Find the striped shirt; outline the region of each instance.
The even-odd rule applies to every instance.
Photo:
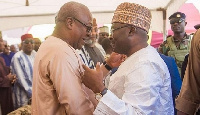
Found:
[[[76,50],[80,56],[85,65],[92,69],[96,68],[95,67],[95,65],[89,54],[85,48],[84,45],[80,50]]]
[[[22,50],[18,52],[14,55],[14,56],[11,61],[11,69],[14,75],[15,73],[17,78],[17,79],[14,85],[14,91],[13,89],[14,97],[14,105],[15,109],[19,108],[20,107],[28,104],[28,100],[31,98],[32,94],[32,83],[33,69],[33,65],[36,52],[33,50],[31,54],[32,55],[26,55]]]

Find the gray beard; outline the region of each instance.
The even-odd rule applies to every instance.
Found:
[[[90,45],[94,42],[90,39],[88,40],[84,40],[85,44]]]

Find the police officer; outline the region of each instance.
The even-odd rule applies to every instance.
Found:
[[[177,12],[173,14],[169,17],[170,25],[171,23],[171,28],[173,32],[174,35],[167,37],[166,41],[165,41],[160,45],[161,49],[161,52],[165,55],[173,57],[176,61],[177,67],[178,65],[179,72],[179,74],[182,66],[182,63],[184,60],[185,55],[189,53],[190,47],[190,42],[192,38],[191,36],[186,34],[185,30],[185,26],[187,25],[186,19],[186,15],[183,13],[181,12]]]

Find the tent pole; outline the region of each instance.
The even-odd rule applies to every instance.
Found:
[[[166,9],[163,9],[163,41],[167,40],[166,39],[167,34],[166,25]]]
[[[161,11],[163,15],[163,41],[167,40],[166,39],[167,34],[166,27],[166,9],[162,8],[158,8],[160,9],[157,9],[157,11]]]

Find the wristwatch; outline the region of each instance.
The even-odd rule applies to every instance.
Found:
[[[106,61],[104,61],[103,64],[108,71],[112,70],[112,68],[108,65]]]
[[[104,95],[106,94],[108,89],[106,88],[104,88],[103,91],[99,92],[101,93],[96,93],[95,96],[96,100],[99,101],[100,101],[100,100],[103,96]]]

